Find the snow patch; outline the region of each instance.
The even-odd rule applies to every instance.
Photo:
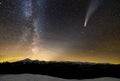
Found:
[[[0,81],[120,81],[120,79],[114,78],[105,77],[101,78],[91,79],[87,79],[79,80],[71,79],[67,80],[69,79],[64,79],[53,77],[48,76],[44,75],[40,75],[30,74],[20,74],[18,75],[4,75],[0,76]]]

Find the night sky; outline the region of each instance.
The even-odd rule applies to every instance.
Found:
[[[0,62],[5,61],[14,61],[26,58],[42,60],[47,61],[74,61],[87,62],[108,63],[120,63],[120,0],[0,0]],[[89,19],[86,25],[86,27],[84,24],[86,20],[89,16]]]

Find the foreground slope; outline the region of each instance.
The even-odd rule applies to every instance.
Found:
[[[73,79],[70,80],[58,78],[48,76],[40,75],[26,74],[22,74],[20,75],[4,75],[0,77],[0,81],[120,81],[120,79],[114,78],[110,78],[106,77],[93,79],[77,80]]]

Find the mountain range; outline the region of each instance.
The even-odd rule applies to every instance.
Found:
[[[60,62],[50,61],[48,62],[36,60],[31,60],[27,58],[27,59],[22,60],[10,63],[8,62],[0,63],[0,73],[1,75],[6,74],[31,74],[46,75],[56,77],[67,79],[87,79],[94,78],[105,77],[120,78],[120,64],[115,64],[103,63],[105,64],[100,63],[96,63],[80,62]]]

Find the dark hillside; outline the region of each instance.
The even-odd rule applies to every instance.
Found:
[[[57,77],[69,79],[85,79],[89,78],[106,77],[111,77],[120,78],[120,65],[106,64],[100,64],[90,63],[68,62],[48,62],[33,60],[34,61],[27,59],[25,60],[19,61],[11,63],[7,62],[3,63],[0,64],[0,74],[23,74],[27,73],[32,74],[36,74],[47,75]]]

